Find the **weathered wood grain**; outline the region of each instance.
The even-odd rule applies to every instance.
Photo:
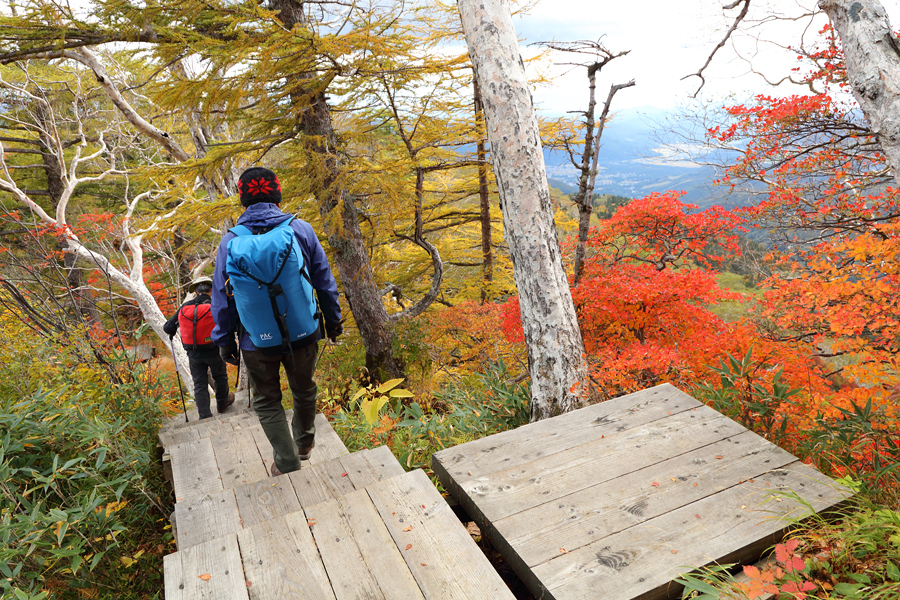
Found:
[[[330,498],[336,498],[340,496],[351,492],[355,490],[353,483],[349,476],[349,473],[344,466],[341,459],[332,460],[317,464],[310,467],[305,467],[312,469],[318,476],[320,480],[328,490]]]
[[[432,465],[446,489],[465,483],[504,468],[512,468],[568,449],[575,445],[601,439],[612,434],[643,426],[668,416],[702,406],[699,402],[668,383],[642,391],[617,398],[556,417],[544,420],[443,450],[433,455]]]
[[[324,415],[320,413],[316,415],[315,423],[316,429],[316,445],[309,459],[309,464],[314,465],[347,455],[349,452]]]
[[[254,600],[327,600],[335,597],[305,516],[301,511],[270,521],[265,521],[238,533],[250,598]]]
[[[183,600],[183,595],[184,583],[181,565],[181,557],[176,553],[164,556],[164,596],[165,600]]]
[[[219,418],[209,418],[201,421],[190,428],[196,431],[200,438],[205,438],[232,432],[233,428],[230,420]]]
[[[354,489],[360,489],[371,483],[378,481],[382,478],[373,470],[370,462],[366,460],[366,455],[372,451],[367,449],[335,459],[342,465],[342,473],[347,473],[346,477]]]
[[[773,541],[792,520],[809,514],[806,506],[785,496],[778,496],[777,491],[798,491],[814,510],[820,511],[840,502],[847,497],[847,492],[836,487],[834,482],[802,463],[795,462],[782,469],[776,469],[762,477],[729,488],[568,553],[534,567],[533,573],[550,597],[560,600],[584,599],[602,597],[609,600],[665,597],[668,583],[680,574],[714,561],[740,562],[754,560],[762,549]]]
[[[700,406],[638,427],[634,427],[577,445],[511,468],[507,468],[470,480],[462,485],[463,492],[470,497],[487,520],[493,522],[540,504],[554,500],[605,481],[611,480],[646,466],[744,432],[745,428],[708,407]]]
[[[493,523],[494,529],[516,553],[524,564],[531,567],[688,504],[796,461],[796,457],[749,431],[694,450],[546,503],[538,505]]]
[[[240,552],[235,534],[229,535],[182,550],[172,556],[180,557],[181,567],[181,575],[180,594],[169,598],[168,592],[170,585],[166,584],[167,600],[248,600],[247,587],[243,574]]]
[[[228,435],[215,436],[211,438],[218,468],[222,481],[223,487],[230,488],[266,479],[270,476],[260,455],[254,438],[250,430],[231,431]]]
[[[512,599],[512,594],[422,470],[414,471],[367,486],[367,491],[420,588],[426,598],[464,598],[468,600],[483,600]]]
[[[194,428],[184,428],[180,429],[170,429],[160,430],[158,437],[160,445],[165,449],[175,445],[200,439],[200,436]]]
[[[363,454],[363,457],[368,465],[368,470],[373,474],[377,481],[391,477],[402,475],[406,472],[393,454],[388,446],[385,445],[366,450]],[[359,485],[354,482],[357,488],[364,487]]]
[[[301,506],[311,506],[334,498],[330,487],[322,477],[320,473],[321,469],[311,466],[293,472],[288,474],[292,486],[300,502]]]
[[[194,501],[188,502],[176,502],[175,507],[175,519],[177,526],[177,545],[180,550],[233,533],[241,529],[241,520],[233,491],[228,489],[219,491]]]
[[[207,438],[172,446],[169,450],[172,465],[173,485],[177,502],[192,502],[220,490],[225,489],[219,474],[211,441]]]
[[[365,490],[359,490],[336,500],[343,507],[345,523],[355,540],[360,553],[379,587],[388,597],[406,600],[422,599],[423,595],[404,560],[400,550],[395,544],[382,519]],[[312,529],[314,536],[319,541],[318,525],[323,523],[323,518],[317,518],[317,523]],[[318,506],[311,508],[307,515],[314,515]]]
[[[382,591],[359,547],[349,520],[348,509],[353,503],[363,501],[372,506],[368,496],[362,491],[362,498],[358,495],[351,495],[321,503],[305,509],[308,522],[312,523],[311,530],[337,600],[354,600],[358,599],[385,600],[391,592],[390,588]],[[376,514],[377,523],[371,522],[368,527],[384,526]],[[401,558],[400,565],[408,573],[407,567]]]
[[[241,520],[244,528],[251,527],[263,521],[272,519],[301,510],[301,506],[290,480],[285,477],[270,478],[268,479],[244,485],[234,489]]]

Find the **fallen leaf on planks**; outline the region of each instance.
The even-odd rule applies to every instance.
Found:
[[[403,529],[404,532],[407,532],[412,530],[412,526],[408,526],[408,527]]]
[[[412,544],[407,544],[407,547],[406,545],[405,550],[408,550],[412,548]]]
[[[209,582],[208,581],[210,580],[211,576],[210,574],[203,574],[198,576],[201,580]]]

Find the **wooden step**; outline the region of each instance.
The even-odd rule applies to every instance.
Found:
[[[410,600],[513,600],[508,589],[423,471],[418,470],[370,484],[365,488],[247,528],[169,555],[165,558],[166,600],[182,600],[190,598],[319,599],[349,600],[358,598]]]
[[[377,448],[360,451],[282,476],[259,478],[241,485],[231,485],[235,473],[242,477],[247,476],[238,464],[232,474],[224,476],[221,480],[223,486],[202,497],[190,496],[176,503],[174,516],[177,545],[181,549],[195,545],[298,511],[303,507],[329,500],[360,489],[388,478],[404,474],[404,470],[385,445]]]
[[[187,435],[188,439],[164,447],[162,458],[164,470],[170,478],[177,498],[185,501],[202,497],[218,489],[237,486],[268,478],[273,460],[272,449],[255,415],[228,421],[207,420],[195,427],[180,429],[167,435],[160,434],[160,439],[175,441]],[[316,445],[308,463],[314,465],[350,454],[323,414],[317,414],[316,419]],[[216,486],[207,476],[212,473],[221,480],[222,486]],[[175,462],[183,463],[176,467]]]

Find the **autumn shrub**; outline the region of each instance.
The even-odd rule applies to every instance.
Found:
[[[488,366],[486,373],[471,376],[448,385],[434,394],[438,401],[424,404],[414,401],[406,403],[386,401],[380,404],[379,411],[367,417],[363,409],[361,395],[360,402],[343,407],[331,417],[333,426],[351,452],[384,444],[388,445],[401,463],[408,469],[423,468],[430,472],[430,455],[440,450],[528,423],[530,394],[528,385],[512,379],[504,363],[500,361]]]
[[[135,376],[120,356],[102,356],[103,363],[85,360],[87,342],[71,337],[57,344],[33,335],[0,314],[0,435],[0,587],[4,598],[111,598],[124,599],[157,597],[161,588],[160,560],[167,551],[166,512],[161,499],[166,490],[154,448],[165,391],[148,371]]]
[[[698,600],[716,600],[720,598],[758,598],[770,593],[778,598],[853,600],[897,600],[900,596],[900,511],[871,503],[864,497],[856,497],[827,519],[815,514],[796,526],[784,541],[775,545],[771,552],[771,561],[758,566],[748,565],[741,567],[746,579],[738,582],[727,565],[715,565],[682,576],[676,580],[684,586],[682,597]],[[860,491],[853,479],[841,480]]]

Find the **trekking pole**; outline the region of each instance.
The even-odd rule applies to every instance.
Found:
[[[178,381],[178,386],[184,410],[185,422],[189,422],[184,396],[181,383],[180,374],[178,369],[178,365],[175,350],[174,352],[173,338],[171,335],[169,338],[171,353],[172,351],[173,363],[175,364],[177,381]]]

